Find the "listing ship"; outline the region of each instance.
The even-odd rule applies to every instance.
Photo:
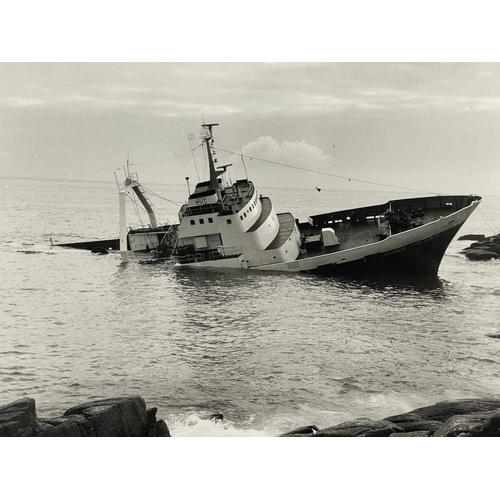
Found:
[[[474,195],[443,195],[392,200],[387,203],[309,216],[306,221],[299,221],[289,212],[277,213],[271,199],[258,193],[253,183],[246,178],[230,182],[224,174],[231,165],[217,166],[214,147],[213,128],[219,124],[203,124],[201,137],[208,157],[209,179],[198,184],[178,213],[179,224],[158,225],[150,202],[136,175],[129,173],[127,164],[127,177],[120,192],[120,239],[62,245],[95,250],[102,244],[108,249],[120,250],[123,260],[128,260],[128,252],[151,254],[151,258],[139,262],[148,263],[167,260],[178,266],[249,269],[288,272],[304,272],[334,275],[367,276],[436,276],[445,251],[456,234],[481,201],[481,197]],[[150,217],[150,226],[131,229],[126,227],[125,198],[132,190]]]
[[[300,222],[290,213],[277,213],[271,199],[258,193],[253,183],[246,178],[229,184],[223,175],[229,166],[217,167],[214,158],[213,124],[203,124],[201,136],[207,151],[210,176],[208,181],[198,183],[186,203],[180,209],[177,233],[169,251],[172,261],[179,266],[252,269],[265,271],[308,272],[335,275],[436,275],[443,256],[450,242],[481,201],[481,197],[473,195],[434,196],[393,200],[383,204],[309,216],[307,221]]]

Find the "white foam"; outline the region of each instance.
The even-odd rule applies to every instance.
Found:
[[[258,430],[254,429],[237,427],[235,423],[228,420],[215,420],[205,419],[193,414],[187,415],[170,415],[166,420],[172,437],[267,437],[275,435],[265,430]]]

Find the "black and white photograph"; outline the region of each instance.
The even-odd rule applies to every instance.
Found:
[[[201,58],[176,59],[167,51],[156,59],[120,58],[6,58],[0,65],[0,209],[1,215],[0,444],[12,437],[170,437],[174,443],[211,443],[215,462],[232,461],[216,452],[226,442],[265,443],[263,455],[285,441],[286,450],[304,450],[304,440],[273,438],[380,437],[376,449],[435,449],[429,437],[496,437],[500,435],[500,308],[500,62],[404,59],[344,60],[233,59],[209,60],[210,36],[196,38]],[[327,454],[367,440],[313,440],[313,447]],[[134,37],[125,25],[121,37]]]

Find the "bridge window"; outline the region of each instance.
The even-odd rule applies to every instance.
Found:
[[[202,224],[204,224],[204,219],[199,219],[199,223]]]
[[[226,221],[228,225],[232,224],[232,220],[231,219],[227,219]]]
[[[193,225],[195,225],[195,220],[190,220],[190,224]]]
[[[208,220],[209,223],[213,223],[213,218],[209,217]]]

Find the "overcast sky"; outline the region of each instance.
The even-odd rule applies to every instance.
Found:
[[[198,145],[201,120],[221,124],[214,131],[216,146],[248,155],[330,174],[325,177],[250,159],[245,160],[249,175],[259,186],[307,187],[315,185],[336,189],[382,189],[337,178],[332,175],[441,193],[500,194],[500,64],[496,63],[281,63],[5,63],[0,65],[0,175],[57,179],[114,180],[113,171],[125,164],[128,155],[143,182],[183,183],[186,176],[198,179],[189,147]],[[239,159],[219,151],[219,164],[233,162],[232,178],[244,176]],[[201,157],[196,156],[201,176],[206,177]],[[161,160],[185,154],[180,159]],[[186,134],[195,135],[190,144]]]

